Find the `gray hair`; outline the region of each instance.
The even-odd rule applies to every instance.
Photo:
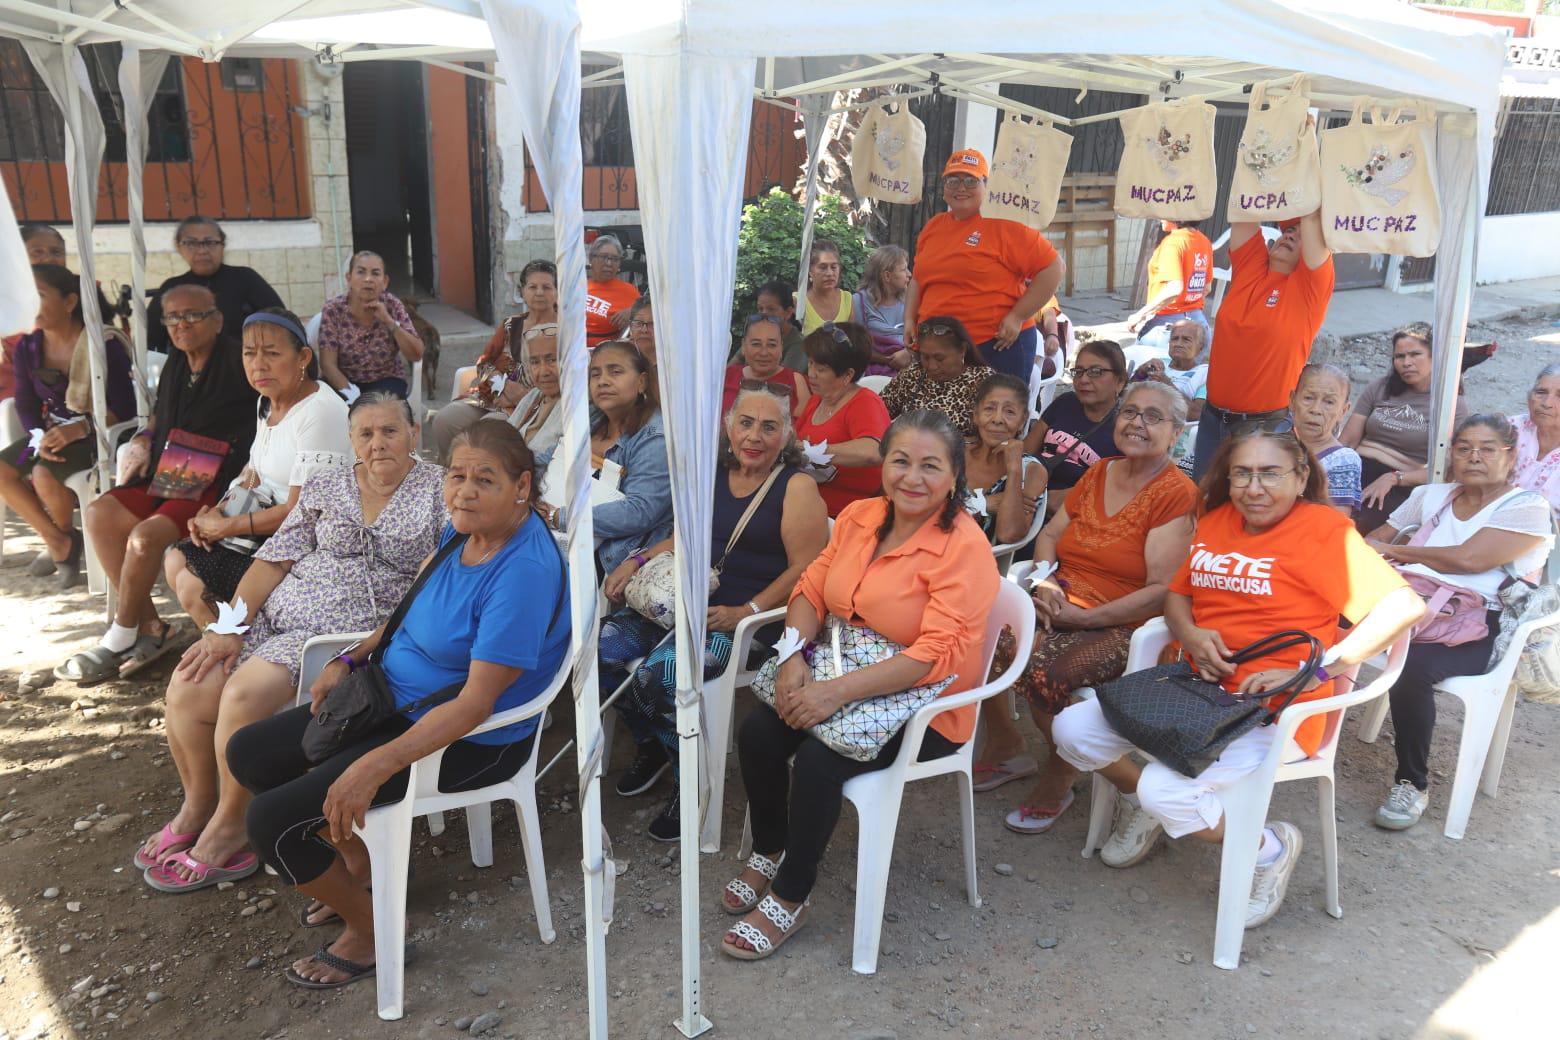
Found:
[[[1158,393],[1165,403],[1170,419],[1177,434],[1186,426],[1188,419],[1188,402],[1184,395],[1173,386],[1156,381],[1143,381],[1130,384],[1123,398],[1123,405],[1131,401],[1134,396],[1144,392]]]
[[[602,246],[608,244],[616,246],[620,255],[624,254],[626,250],[619,238],[612,234],[600,234],[593,240],[588,251],[588,256],[593,257],[597,254]]]
[[[382,406],[395,406],[405,419],[409,429],[415,429],[418,425],[408,400],[386,391],[375,391],[362,394],[350,405],[348,410],[349,420],[364,409]]]
[[[1518,435],[1515,425],[1501,412],[1471,414],[1456,424],[1453,434],[1454,441],[1472,428],[1483,427],[1488,429],[1505,448],[1516,448]]]
[[[1195,331],[1199,346],[1195,360],[1197,364],[1206,364],[1210,346],[1208,329],[1202,323],[1189,319],[1183,319],[1172,323],[1170,327],[1172,331],[1179,325],[1190,325]]]
[[[1540,382],[1547,378],[1560,378],[1560,362],[1555,362],[1547,365],[1540,369],[1534,379],[1530,392],[1537,390]]]
[[[741,388],[734,398],[730,409],[725,413],[720,426],[720,442],[718,458],[726,468],[734,469],[739,466],[730,442],[730,428],[737,410],[747,398],[761,396],[776,404],[781,416],[783,442],[779,457],[779,463],[799,468],[804,462],[804,456],[796,440],[789,399],[771,391],[754,388]]]

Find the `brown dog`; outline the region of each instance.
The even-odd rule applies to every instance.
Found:
[[[435,399],[440,353],[441,335],[438,329],[421,316],[416,306],[411,300],[403,298],[402,302],[410,317],[415,331],[424,345],[423,366],[423,394],[425,401]]]

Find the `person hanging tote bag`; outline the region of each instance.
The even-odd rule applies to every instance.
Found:
[[[1299,77],[1282,97],[1269,96],[1262,82],[1253,87],[1247,119],[1238,148],[1226,216],[1232,222],[1284,220],[1306,216],[1317,211],[1321,203],[1322,187],[1318,145],[1315,129],[1308,125],[1310,105],[1305,77]]]
[[[1436,176],[1436,130],[1433,113],[1422,101],[1414,105],[1412,122],[1400,122],[1405,109],[1397,107],[1384,117],[1380,105],[1370,105],[1368,124],[1363,118],[1368,98],[1357,98],[1349,124],[1322,132],[1320,150],[1323,177],[1322,216],[1325,244],[1339,253],[1381,253],[1419,257],[1433,256],[1439,241],[1441,219]]]
[[[1214,213],[1217,181],[1214,145],[1215,106],[1197,98],[1187,98],[1125,111],[1119,117],[1124,139],[1124,148],[1115,186],[1114,210],[1127,218],[1165,219],[1182,222],[1205,220]]]
[[[983,217],[1013,220],[1037,230],[1047,227],[1054,217],[1073,138],[1048,122],[1027,123],[1013,112],[999,127],[987,189],[981,212]]]
[[[926,136],[923,123],[909,112],[908,105],[901,101],[896,104],[892,113],[888,104],[867,109],[853,142],[850,161],[853,186],[858,196],[894,203],[916,203],[921,200],[923,185],[923,164]]]

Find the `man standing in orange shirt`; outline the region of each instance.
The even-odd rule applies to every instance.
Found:
[[[1334,286],[1334,268],[1331,251],[1325,246],[1319,212],[1281,223],[1282,234],[1268,246],[1257,222],[1232,223],[1230,230],[1231,280],[1216,316],[1215,333],[1209,363],[1206,404],[1197,429],[1193,476],[1199,480],[1210,466],[1219,444],[1233,425],[1287,417],[1288,401],[1322,325]]]
[[[981,215],[989,169],[986,157],[975,148],[953,152],[944,168],[941,184],[948,210],[933,217],[918,235],[914,272],[907,290],[904,323],[906,345],[914,350],[920,316],[948,315],[958,318],[967,328],[985,365],[1028,381],[1040,344],[1033,317],[1058,288],[1065,267],[1055,248],[1036,230],[1014,221]]]
[[[1129,318],[1128,325],[1142,343],[1160,340],[1167,346],[1169,326],[1180,320],[1191,320],[1201,324],[1211,341],[1213,331],[1203,310],[1212,271],[1212,245],[1195,224],[1161,220],[1164,236],[1154,251],[1149,262],[1147,300],[1144,306]],[[1166,329],[1156,337],[1149,336],[1160,328]]]

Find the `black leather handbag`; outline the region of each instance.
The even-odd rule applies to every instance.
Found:
[[[1096,692],[1103,714],[1113,729],[1135,746],[1183,775],[1194,778],[1209,766],[1231,742],[1261,725],[1269,725],[1307,688],[1321,664],[1323,649],[1317,638],[1299,630],[1285,630],[1257,641],[1235,652],[1228,660],[1235,665],[1294,647],[1306,647],[1306,657],[1296,675],[1286,683],[1259,696],[1246,697],[1228,693],[1218,683],[1204,682],[1187,662],[1180,661],[1134,672],[1099,686]],[[1277,707],[1267,707],[1277,697],[1284,697]]]
[[[428,579],[449,555],[460,551],[467,539],[467,535],[456,535],[441,548],[402,598],[386,622],[382,637],[365,662],[356,666],[325,695],[304,732],[300,745],[307,762],[317,765],[360,740],[395,714],[405,714],[441,703],[458,695],[465,683],[463,679],[399,709],[380,661],[411,603]]]

